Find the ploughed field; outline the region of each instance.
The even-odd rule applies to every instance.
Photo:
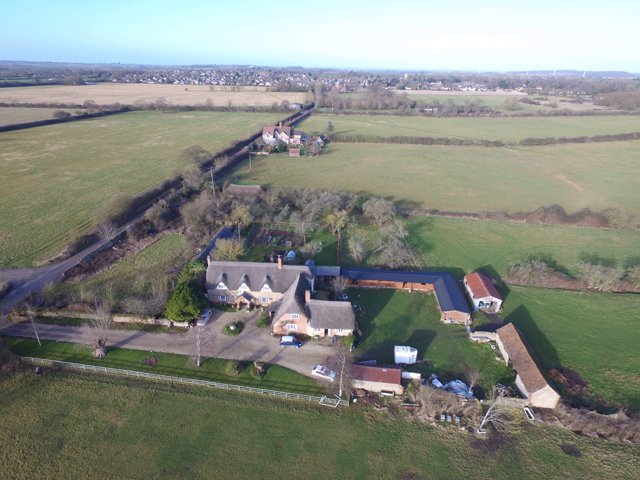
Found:
[[[359,135],[386,138],[397,136],[417,137],[450,138],[460,140],[517,142],[527,138],[555,138],[621,134],[640,131],[640,116],[632,115],[608,116],[527,117],[437,117],[374,115],[345,115],[315,114],[303,121],[299,126],[301,130],[311,132],[325,132],[330,121],[334,127],[334,134],[338,137],[346,137]]]
[[[118,103],[124,105],[149,104],[161,100],[169,104],[185,106],[201,106],[205,105],[242,107],[247,106],[270,106],[275,102],[280,104],[283,100],[303,103],[307,95],[303,92],[268,92],[265,87],[241,87],[235,88],[218,86],[196,85],[132,84],[121,84],[105,83],[101,84],[76,86],[58,86],[16,87],[0,89],[0,103],[63,104],[81,105],[86,101],[93,101],[99,105],[110,105]]]
[[[586,207],[599,211],[608,208],[615,208],[630,214],[640,214],[640,177],[638,171],[640,164],[640,141],[625,141],[541,146],[495,147],[432,146],[361,143],[331,143],[317,158],[299,158],[277,155],[255,159],[250,170],[248,161],[241,165],[229,179],[245,183],[257,183],[282,187],[304,187],[359,192],[383,196],[408,206],[454,211],[530,211],[542,206],[559,204],[571,213]]]
[[[0,133],[0,183],[2,187],[3,212],[0,218],[0,267],[32,266],[56,254],[67,244],[92,230],[101,220],[110,200],[121,195],[135,196],[173,176],[187,165],[180,158],[181,151],[193,145],[199,145],[212,152],[228,147],[238,139],[245,138],[278,118],[278,114],[255,113],[199,112],[167,113],[144,111],[17,131]]]
[[[0,463],[5,476],[16,480],[33,478],[33,472],[46,479],[63,479],[80,472],[83,478],[222,478],[226,479],[301,478],[399,479],[422,478],[461,478],[466,477],[504,479],[589,478],[632,479],[640,467],[640,459],[637,447],[577,436],[559,429],[525,426],[524,430],[510,437],[481,440],[452,428],[440,429],[363,409],[359,404],[338,410],[311,404],[218,391],[47,371],[41,379],[26,373],[0,376],[0,415],[4,422],[0,434]],[[565,453],[568,444],[574,456]]]

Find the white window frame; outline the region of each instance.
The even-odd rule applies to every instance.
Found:
[[[228,290],[228,288],[224,282],[219,282],[216,287],[216,289],[221,290]]]
[[[261,304],[262,303],[270,303],[271,300],[270,297],[260,297]]]
[[[228,300],[228,299],[227,295],[218,295],[217,297],[218,301],[223,302],[227,302]]]
[[[289,331],[297,331],[298,329],[298,325],[291,323],[289,323],[285,325],[285,329]]]
[[[265,283],[263,286],[262,285],[261,291],[265,291],[270,292],[272,291],[269,285]]]
[[[291,315],[291,319],[294,320],[296,320],[300,318],[300,315],[296,313],[292,313]]]
[[[240,286],[238,290],[241,291],[250,291],[249,287],[243,282]]]

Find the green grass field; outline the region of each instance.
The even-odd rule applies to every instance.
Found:
[[[210,381],[234,384],[313,395],[321,395],[326,392],[316,381],[286,368],[275,365],[269,366],[263,377],[255,375],[251,364],[245,364],[245,368],[237,375],[229,374],[228,368],[231,361],[218,358],[203,358],[199,369],[189,356],[110,347],[106,357],[99,360],[93,357],[91,349],[82,345],[53,341],[43,341],[41,348],[35,340],[20,338],[3,338],[4,343],[17,355],[33,357],[138,371],[188,378],[196,378]],[[157,360],[157,365],[145,365],[144,360],[154,356]]]
[[[73,115],[73,110],[61,109],[36,108],[18,107],[0,107],[0,126],[13,125],[32,122],[36,121],[54,119],[53,113],[60,110],[66,111]]]
[[[426,268],[451,270],[455,273],[462,271],[466,273],[481,269],[504,276],[510,263],[534,256],[549,258],[571,274],[577,274],[576,263],[584,256],[593,256],[608,260],[623,269],[640,261],[640,232],[632,230],[587,228],[556,225],[544,225],[438,217],[415,217],[411,218],[405,225],[409,234],[409,242],[421,257]]]
[[[506,142],[516,142],[525,138],[572,137],[619,134],[640,131],[640,116],[542,117],[522,117],[512,118],[490,117],[466,117],[444,118],[396,116],[378,115],[341,115],[315,114],[298,125],[301,130],[309,132],[325,132],[329,121],[333,123],[335,135],[353,135],[376,136],[386,138],[394,136],[423,137],[444,137],[468,140],[498,140]]]
[[[575,370],[587,383],[594,394],[610,402],[626,405],[636,412],[640,410],[640,356],[637,343],[638,317],[640,310],[640,295],[630,294],[585,293],[522,287],[512,287],[505,299],[503,318],[516,324],[522,331],[540,361],[547,369],[563,366]]]
[[[200,145],[210,151],[217,151],[254,132],[275,119],[278,114],[267,114],[212,112],[189,112],[163,113],[146,111],[0,134],[0,180],[3,198],[3,213],[0,217],[0,267],[31,266],[61,250],[63,246],[91,230],[100,219],[109,200],[119,195],[135,196],[169,178],[184,166],[178,159],[181,152],[189,146]]]
[[[636,174],[640,160],[640,141],[533,147],[499,148],[337,143],[329,145],[319,158],[294,158],[282,155],[266,157],[254,162],[250,171],[248,163],[241,164],[230,177],[234,182],[257,183],[282,187],[308,187],[375,194],[411,205],[444,210],[465,211],[503,210],[509,212],[526,211],[556,203],[570,212],[586,207],[598,210],[612,207],[636,214],[640,213],[640,181]]]
[[[123,478],[241,479],[290,478],[324,479],[331,478],[368,479],[454,479],[467,477],[500,479],[596,478],[633,479],[640,466],[637,446],[616,444],[574,435],[559,429],[530,427],[512,437],[493,440],[480,440],[454,429],[441,429],[399,418],[392,418],[355,406],[337,411],[324,407],[213,390],[183,388],[103,377],[83,376],[47,371],[41,379],[29,374],[0,375],[0,416],[3,420],[0,436],[0,463],[4,477],[18,480],[34,478],[65,479],[71,476],[88,479]],[[561,450],[562,444],[572,444],[581,454],[580,458],[568,455]]]
[[[413,293],[383,289],[349,289],[350,300],[361,307],[363,311],[356,317],[363,334],[363,341],[354,354],[361,359],[375,358],[382,363],[393,364],[394,356],[393,351],[394,345],[409,345],[418,349],[418,357],[429,362],[429,371],[422,374],[436,373],[444,379],[466,379],[466,374],[472,371],[480,373],[479,385],[486,389],[498,382],[505,384],[513,383],[515,376],[511,370],[502,362],[497,361],[495,352],[487,345],[479,345],[471,342],[464,327],[460,325],[448,325],[441,322],[434,295],[417,292]]]

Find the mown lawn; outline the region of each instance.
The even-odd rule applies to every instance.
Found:
[[[425,267],[431,269],[447,269],[459,275],[481,269],[490,274],[504,276],[510,263],[532,257],[548,259],[556,263],[557,267],[572,274],[577,274],[576,264],[583,256],[596,257],[623,269],[640,262],[640,232],[634,230],[586,228],[556,225],[543,225],[438,217],[421,217],[415,216],[405,223],[409,236],[409,242],[421,258]]]
[[[592,393],[608,402],[625,405],[635,411],[640,411],[640,351],[638,347],[638,328],[640,320],[640,295],[632,294],[585,293],[522,287],[510,287],[504,305],[503,318],[512,322],[520,328],[542,365],[547,369],[563,366],[575,371],[588,385]]]
[[[530,427],[512,437],[493,440],[480,440],[452,429],[440,429],[363,410],[357,406],[336,410],[309,404],[208,390],[47,371],[41,379],[26,373],[0,376],[0,463],[4,477],[19,480],[37,477],[50,479],[83,478],[179,478],[262,479],[266,478],[433,479],[481,478],[504,479],[592,478],[633,479],[640,468],[640,457],[636,445],[622,445],[573,435],[558,429]],[[579,458],[565,454],[560,447],[564,442],[572,445],[582,454]]]
[[[526,138],[571,137],[602,135],[610,135],[640,131],[640,116],[580,116],[558,117],[452,117],[394,116],[390,115],[346,115],[314,114],[303,121],[299,126],[301,130],[309,132],[325,132],[329,121],[334,125],[334,134],[338,136],[351,136],[355,135],[374,136],[386,138],[396,136],[421,137],[443,137],[470,140],[497,140],[507,142],[516,142]]]
[[[407,205],[433,209],[474,212],[492,210],[512,212],[533,210],[542,206],[559,204],[571,213],[586,207],[599,211],[608,208],[616,208],[635,215],[640,214],[640,182],[637,171],[640,160],[640,141],[628,141],[554,146],[501,148],[339,143],[330,144],[318,158],[266,157],[254,161],[251,171],[247,162],[242,164],[228,177],[232,182],[253,183],[282,187],[300,187],[330,189],[378,195]]]
[[[202,358],[201,367],[196,367],[192,357],[182,355],[117,348],[110,348],[107,356],[100,360],[93,357],[91,349],[85,346],[71,343],[51,341],[43,341],[41,348],[35,340],[4,337],[4,342],[16,355],[27,356],[131,370],[181,377],[194,378],[218,382],[245,385],[254,387],[314,395],[324,394],[324,389],[314,380],[290,370],[276,365],[269,366],[265,375],[261,377],[256,375],[251,362],[241,363],[242,371],[237,375],[230,373],[230,366],[239,362],[217,358]],[[153,358],[157,360],[157,365],[145,365],[145,359]]]
[[[441,322],[434,295],[417,292],[407,292],[384,289],[349,289],[350,299],[353,303],[361,307],[362,312],[357,315],[358,324],[363,333],[363,341],[356,351],[356,356],[363,359],[375,358],[382,363],[394,364],[394,345],[406,345],[418,348],[418,357],[427,361],[429,365],[428,373],[434,372],[447,380],[457,378],[464,380],[469,372],[480,372],[479,385],[486,389],[496,383],[511,384],[516,376],[503,362],[496,360],[496,352],[487,345],[478,345],[471,342],[464,327],[460,325],[448,325]]]
[[[31,266],[57,253],[67,244],[92,230],[102,218],[111,200],[120,195],[135,196],[171,177],[186,165],[179,154],[188,147],[196,144],[212,152],[218,151],[259,130],[276,119],[278,114],[210,112],[184,112],[166,113],[150,111],[139,111],[107,117],[10,132],[0,133],[0,183],[2,187],[3,212],[0,218],[0,267]]]

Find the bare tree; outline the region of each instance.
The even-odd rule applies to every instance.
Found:
[[[334,353],[327,361],[327,366],[335,371],[337,375],[334,384],[337,389],[337,394],[341,399],[344,391],[350,391],[351,385],[351,372],[352,358],[351,353],[346,345],[343,337],[334,337]]]
[[[239,238],[243,227],[248,225],[251,221],[251,215],[248,208],[244,205],[238,205],[232,210],[230,217],[230,222],[237,226],[237,232]]]
[[[83,328],[83,333],[85,338],[95,349],[94,356],[97,358],[104,358],[107,353],[107,348],[109,336],[113,324],[113,320],[109,303],[103,302],[100,304],[95,305],[93,313],[89,319],[89,321]]]
[[[489,406],[483,417],[478,429],[482,431],[487,424],[492,424],[495,429],[499,432],[505,432],[512,431],[517,425],[516,415],[514,413],[514,407],[508,400],[503,389],[494,387],[489,398],[485,404],[488,404]]]
[[[348,250],[350,255],[354,262],[361,263],[365,256],[367,252],[366,241],[362,235],[351,233],[351,229],[349,229]]]
[[[348,285],[348,283],[347,279],[341,276],[336,276],[332,282],[332,286],[337,298],[341,298],[342,295],[346,289]]]
[[[117,232],[117,228],[114,223],[108,221],[101,224],[97,227],[97,231],[100,239],[106,242],[114,238]]]
[[[377,197],[373,197],[363,203],[362,208],[364,216],[375,221],[379,226],[383,226],[386,222],[395,216],[395,208],[393,202]]]
[[[301,247],[300,250],[303,255],[309,258],[313,258],[321,252],[323,248],[323,243],[319,240],[312,240]]]
[[[201,364],[201,358],[203,349],[211,342],[212,338],[212,332],[211,325],[207,325],[203,326],[196,326],[194,334],[194,353],[196,365],[199,368]]]
[[[196,190],[200,188],[204,182],[203,174],[198,166],[194,164],[186,166],[182,173],[183,183],[187,189],[194,189]]]

